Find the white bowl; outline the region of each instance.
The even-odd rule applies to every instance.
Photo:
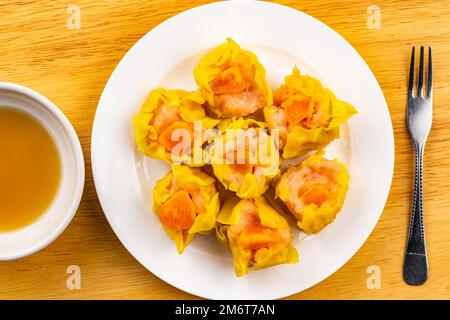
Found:
[[[58,150],[61,162],[62,172],[60,184],[56,195],[48,209],[32,224],[16,231],[0,233],[0,260],[14,260],[34,253],[44,248],[56,239],[67,227],[76,212],[80,202],[84,186],[84,179],[85,175],[84,162],[81,146],[76,133],[68,119],[52,102],[40,94],[28,88],[16,84],[0,82],[0,107],[9,107],[23,111],[37,119],[45,128],[54,140]]]

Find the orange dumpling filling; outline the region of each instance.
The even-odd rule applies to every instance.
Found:
[[[280,105],[284,108],[287,123],[291,125],[295,125],[303,122],[311,117],[312,113],[312,110],[310,102],[312,100],[308,97],[300,95],[296,95],[291,98]]]
[[[286,242],[280,234],[279,230],[267,227],[259,223],[247,226],[240,235],[239,241],[239,245],[243,248],[253,250],[257,250],[263,248],[267,248],[272,246],[276,244],[281,244]]]
[[[220,109],[223,116],[243,116],[254,112],[265,105],[265,101],[264,97],[260,92],[255,83],[253,70],[245,70],[237,66],[230,66],[221,72],[211,83],[211,88],[215,95],[215,103]]]
[[[232,169],[244,175],[247,173],[253,173],[254,165],[250,163],[249,149],[249,145],[247,143],[245,147],[244,163],[238,163],[243,161],[239,159],[238,152],[237,148],[235,148],[234,153],[234,158],[229,160],[232,160],[232,163],[230,165]]]
[[[284,202],[289,210],[298,221],[298,226],[307,233],[314,233],[318,232],[335,219],[336,215],[342,208],[348,188],[349,175],[344,165],[335,160],[329,160],[322,157],[322,152],[305,159],[299,166],[291,167],[281,176],[275,189],[276,196]]]
[[[326,201],[332,199],[332,194],[329,189],[326,185],[322,185],[318,184],[320,185],[311,186],[306,192],[301,195],[301,199],[304,204],[307,205],[311,204],[315,204],[319,207],[323,205]]]
[[[210,231],[215,228],[217,215],[220,207],[219,194],[216,188],[216,183],[215,179],[197,168],[191,168],[186,165],[172,165],[172,170],[157,181],[153,191],[153,210],[167,234],[175,241],[178,252],[181,254],[198,233],[205,233]]]
[[[307,183],[305,187],[301,189],[301,194],[300,199],[304,205],[314,204],[319,207],[323,205],[328,201],[334,201],[334,196],[331,187],[335,185],[337,182],[336,172],[329,168],[324,166],[320,166],[316,167],[310,167],[311,171],[310,176],[307,176],[306,179],[312,179],[315,177],[323,177],[320,179],[326,179],[329,183],[323,183],[322,181],[315,183],[311,182]]]
[[[151,126],[152,124],[158,134],[160,134],[173,123],[176,121],[182,120],[181,119],[178,108],[179,107],[162,105],[158,107],[155,111],[155,115],[151,121]]]
[[[317,105],[317,103],[312,102],[311,97],[306,96],[300,93],[295,93],[297,94],[291,96],[285,101],[280,103],[280,105],[284,110],[284,116],[287,123],[288,127],[298,125],[302,127],[311,129],[320,127],[328,124],[331,115],[326,112],[322,112]]]
[[[222,71],[217,77],[217,78],[212,81],[211,86],[212,89],[215,94],[240,93],[246,90],[246,84],[242,75],[238,67],[234,66],[235,67],[229,67]]]
[[[278,244],[290,243],[291,238],[289,230],[273,228],[263,225],[260,217],[258,214],[258,206],[254,200],[242,200],[244,205],[241,209],[241,224],[236,226],[231,227],[230,231],[238,236],[238,242],[240,247],[255,251],[264,248],[268,248]],[[283,238],[282,232],[284,232],[284,236]]]
[[[279,152],[275,139],[264,130],[265,123],[253,119],[235,118],[231,118],[222,121],[218,126],[219,130],[224,133],[221,139],[216,139],[209,150],[209,154],[211,161],[214,174],[226,189],[236,193],[238,197],[245,199],[256,198],[260,196],[269,188],[272,181],[278,177],[280,173],[279,164]]]
[[[246,116],[255,112],[259,109],[272,104],[272,93],[265,79],[265,69],[259,62],[256,56],[252,53],[239,47],[232,39],[227,39],[227,42],[222,44],[208,52],[200,61],[193,71],[195,80],[199,87],[199,91],[208,103],[207,108],[220,117]]]
[[[339,137],[340,125],[349,119],[356,111],[353,106],[343,101],[337,99],[331,91],[323,87],[319,80],[307,75],[302,75],[297,67],[295,67],[292,74],[285,77],[285,83],[274,91],[274,104],[263,108],[264,118],[271,133],[278,130],[280,139],[280,147],[283,151],[282,156],[285,159],[293,158],[304,154],[313,150],[322,149],[327,146],[330,142]]]
[[[193,139],[194,133],[190,125],[184,122],[177,121],[170,125],[162,132],[158,138],[159,143],[168,151],[171,152],[176,146],[180,144],[185,147],[189,145],[191,150],[193,143]],[[190,150],[184,150],[187,148],[182,148],[184,149],[180,150],[181,155],[182,155]],[[176,130],[180,130],[179,134],[175,135],[174,134]],[[189,140],[185,143],[182,141],[187,138]],[[184,133],[181,130],[185,130]],[[188,137],[185,136],[187,133]]]
[[[169,228],[180,231],[187,230],[191,228],[195,221],[196,216],[196,212],[194,204],[188,192],[183,190],[179,190],[168,200],[160,206],[158,213],[159,218],[162,224]]]
[[[263,197],[252,199],[246,199],[230,198],[223,203],[221,210],[217,218],[218,226],[217,224],[216,234],[220,242],[230,247],[233,257],[233,261],[235,272],[237,276],[242,276],[251,270],[255,270],[281,264],[298,262],[298,254],[295,248],[292,244],[292,237],[289,225],[283,216],[271,207]]]

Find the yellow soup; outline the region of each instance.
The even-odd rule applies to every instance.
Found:
[[[47,131],[37,120],[23,112],[13,109],[0,107],[0,232],[12,231],[29,225],[42,215],[50,205],[57,191],[61,176],[61,167],[60,160],[56,145]]]

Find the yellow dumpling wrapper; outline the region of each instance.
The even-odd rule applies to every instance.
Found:
[[[163,105],[169,107],[177,108],[177,121],[168,120],[169,123],[178,122],[185,123],[192,128],[197,120],[203,129],[213,128],[219,121],[206,116],[205,110],[202,105],[205,102],[202,96],[197,92],[187,92],[183,90],[171,90],[160,88],[150,92],[149,96],[142,106],[139,114],[134,116],[135,141],[137,146],[138,151],[145,153],[147,156],[168,162],[170,164],[173,162],[172,153],[163,146],[159,141],[159,134],[152,123],[159,107]],[[202,147],[203,141],[202,131],[198,133],[199,138],[193,144],[192,154],[177,155],[176,161],[182,163],[194,166],[200,166],[204,163],[203,158],[204,156]],[[190,136],[192,140],[196,139],[196,134]]]
[[[328,201],[326,205],[318,205],[315,203],[310,203],[304,206],[302,212],[298,212],[293,215],[298,219],[297,224],[300,229],[307,233],[316,233],[323,229],[327,225],[334,221],[335,218],[342,208],[345,200],[349,184],[349,175],[348,171],[343,164],[336,160],[325,160],[333,163],[339,170],[335,183],[337,192],[334,192],[332,199],[332,204]],[[276,197],[280,198],[283,202],[287,203],[292,200],[292,196],[297,197],[301,196],[296,188],[293,188],[291,184],[289,184],[287,176],[290,172],[287,172],[282,175],[276,187]],[[316,165],[322,161],[323,161],[323,152],[319,152],[319,153],[309,157],[301,163],[300,168],[307,168]],[[301,219],[297,218],[300,214]]]
[[[178,190],[183,190],[189,193],[193,199],[200,196],[202,200],[202,212],[198,212],[192,225],[188,230],[177,230],[162,224],[167,233],[176,243],[177,249],[180,254],[184,251],[185,247],[192,241],[197,233],[206,233],[214,229],[216,222],[216,218],[220,210],[219,194],[215,185],[216,180],[199,169],[181,165],[172,165],[172,171],[167,173],[164,177],[157,181],[153,191],[153,210],[157,216],[162,205],[168,201]]]
[[[332,140],[339,138],[340,133],[339,127],[357,112],[353,106],[345,102],[336,99],[335,95],[330,90],[325,88],[321,85],[320,81],[307,75],[301,75],[297,67],[295,67],[292,75],[285,77],[285,85],[288,89],[290,93],[299,93],[310,98],[313,105],[320,110],[328,119],[327,124],[321,127],[311,128],[305,127],[298,124],[293,126],[288,132],[283,147],[282,157],[286,159],[295,157],[312,150],[325,148]],[[272,106],[264,108],[264,116],[267,122],[277,114],[277,107]]]
[[[256,55],[249,51],[243,49],[235,42],[231,38],[227,38],[227,42],[222,44],[208,52],[200,61],[193,71],[194,77],[196,82],[199,87],[199,91],[206,100],[211,111],[220,117],[225,116],[232,116],[222,114],[220,108],[216,105],[215,96],[211,83],[228,67],[236,67],[237,69],[254,70],[254,76],[252,80],[265,100],[265,105],[271,105],[273,101],[273,94],[266,80],[266,72],[264,68],[260,63]]]
[[[280,175],[279,162],[280,161],[278,148],[273,138],[263,130],[266,127],[264,123],[253,119],[235,118],[230,118],[224,120],[218,124],[218,129],[224,134],[221,140],[215,140],[213,147],[209,149],[211,162],[214,174],[227,190],[234,191],[239,198],[257,198],[266,192],[272,182]],[[248,172],[242,173],[237,171],[224,155],[227,142],[243,137],[249,129],[254,129],[260,136],[251,138],[256,140],[253,142],[257,151],[253,158],[255,167],[254,172]],[[223,150],[221,155],[217,150]],[[239,149],[235,144],[234,146],[238,151]]]
[[[224,203],[217,219],[218,224],[216,232],[219,242],[230,247],[233,257],[233,263],[235,272],[238,277],[243,276],[251,270],[255,270],[281,264],[298,262],[298,253],[294,246],[290,242],[275,243],[253,250],[241,246],[242,241],[241,237],[243,233],[240,234],[233,231],[233,227],[239,226],[242,222],[241,218],[241,214],[246,211],[249,201],[255,204],[255,213],[261,225],[272,229],[290,234],[290,228],[286,220],[279,213],[269,206],[264,198],[260,197],[255,199],[243,199],[231,198]]]

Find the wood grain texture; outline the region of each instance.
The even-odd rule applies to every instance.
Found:
[[[450,195],[450,131],[448,127],[450,115],[450,33],[450,1],[407,1],[381,0],[375,1],[321,1],[279,1],[284,4],[303,11],[319,19],[334,29],[350,42],[367,62],[378,80],[388,103],[394,127],[396,152],[395,171],[390,196],[382,216],[373,233],[354,257],[337,272],[321,283],[289,298],[298,299],[363,299],[450,298],[450,274],[447,269],[450,264]],[[196,298],[165,283],[147,271],[126,251],[110,228],[102,212],[93,185],[90,161],[90,135],[97,103],[103,88],[115,66],[130,47],[147,32],[168,18],[184,10],[206,3],[200,0],[141,1],[135,0],[113,1],[36,1],[32,0],[12,1],[0,0],[0,81],[16,82],[37,90],[49,98],[64,111],[73,124],[81,140],[86,160],[86,186],[81,205],[73,221],[61,237],[44,250],[32,256],[16,261],[0,263],[0,299],[151,299]],[[412,191],[413,152],[405,124],[406,82],[411,44],[429,44],[433,45],[434,81],[434,120],[425,156],[425,187],[424,202],[426,231],[430,265],[430,279],[424,286],[410,288],[402,280],[402,263],[405,246]],[[68,265],[80,265],[82,274],[81,290],[66,290],[67,269]],[[73,3],[81,7],[81,29],[69,30],[66,25],[68,6]],[[373,31],[367,28],[367,7],[375,4],[381,8],[381,28]],[[367,289],[367,269],[371,264],[381,268],[381,289]]]

